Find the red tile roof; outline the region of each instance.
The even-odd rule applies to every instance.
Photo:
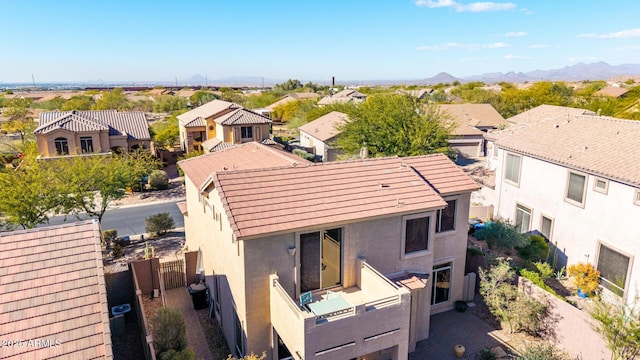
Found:
[[[256,142],[251,142],[192,158],[180,161],[179,165],[186,175],[199,189],[213,173],[227,171],[288,166],[292,166],[307,163],[307,161],[293,155]]]
[[[145,113],[136,111],[124,112],[120,112],[113,110],[100,110],[98,111],[92,111],[42,112],[40,115],[40,125],[33,133],[47,133],[59,128],[64,128],[73,132],[108,130],[110,136],[126,136],[131,139],[144,140],[151,140]]]
[[[100,244],[99,224],[93,220],[20,231],[0,233],[0,338],[4,340],[14,339],[26,341],[22,347],[2,347],[0,354],[3,359],[46,359],[54,358],[85,359],[113,359],[112,353],[108,310]],[[39,347],[33,342],[30,347],[26,340],[51,340],[54,345],[50,347]],[[59,345],[55,346],[55,341],[60,341]]]
[[[478,185],[443,154],[403,158],[391,157],[267,169],[256,168],[242,171],[216,172],[213,176],[213,181],[222,200],[236,238],[242,238],[360,220],[442,208],[447,204],[440,195],[468,192],[479,189]]]
[[[333,138],[341,132],[337,127],[344,125],[349,119],[347,114],[337,111],[333,111],[312,121],[299,127],[299,130],[306,133],[315,138],[325,142]]]

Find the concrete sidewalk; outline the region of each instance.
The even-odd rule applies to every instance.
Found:
[[[409,359],[414,360],[449,360],[460,359],[456,357],[453,349],[456,344],[462,344],[465,348],[465,352],[464,359],[475,359],[475,355],[484,348],[491,348],[500,344],[505,349],[507,348],[494,335],[495,329],[485,322],[468,311],[461,313],[453,310],[438,314],[431,317],[429,339],[418,342],[415,352],[409,354]]]

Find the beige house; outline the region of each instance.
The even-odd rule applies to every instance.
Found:
[[[348,115],[337,111],[333,111],[299,127],[300,135],[300,145],[308,148],[312,148],[314,155],[321,156],[323,161],[334,161],[341,152],[341,150],[333,147],[332,143],[340,133],[339,127],[345,124],[348,120]]]
[[[419,340],[428,338],[430,315],[452,309],[455,301],[462,299],[470,193],[479,187],[442,154],[403,158],[392,157],[317,164],[304,163],[298,158],[257,143],[251,143],[179,162],[185,173],[186,195],[185,223],[186,245],[190,251],[199,250],[198,266],[210,290],[211,312],[221,324],[230,349],[237,355],[266,351],[268,359],[406,359]]]
[[[269,138],[271,121],[268,117],[258,114],[237,104],[220,100],[214,100],[178,116],[181,148],[186,152],[199,151],[211,152],[234,146],[243,143],[256,141],[260,142]]]
[[[483,137],[486,132],[505,127],[507,123],[503,117],[489,104],[476,104],[465,103],[461,104],[442,104],[437,107],[444,113],[449,116],[449,120],[453,125],[452,136],[449,141],[450,146],[458,151],[459,156],[466,158],[475,158],[485,156],[486,152],[485,142]]]
[[[40,158],[49,158],[70,155],[103,154],[111,151],[126,152],[137,149],[149,149],[151,140],[146,118],[143,112],[119,112],[115,110],[95,111],[41,112],[39,126],[34,131],[36,138]]]
[[[284,96],[277,101],[269,105],[264,108],[258,109],[253,109],[253,111],[269,117],[273,118],[271,114],[277,107],[293,101],[317,100],[322,95],[316,93],[308,92],[301,92],[297,93],[291,93]]]
[[[0,352],[2,359],[18,360],[23,359],[113,359],[110,324],[100,241],[100,230],[97,219],[79,222],[10,232],[0,232],[0,259],[2,275],[0,279],[0,338],[3,342]]]
[[[346,89],[330,96],[326,96],[321,99],[318,103],[319,106],[328,105],[339,103],[346,103],[350,102],[359,103],[366,101],[367,95],[353,89]]]

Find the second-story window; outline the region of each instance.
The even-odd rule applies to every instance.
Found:
[[[585,195],[586,185],[586,175],[580,174],[575,172],[569,171],[568,175],[566,195],[565,198],[568,202],[578,206],[584,206]]]
[[[239,129],[241,129],[241,138],[244,139],[253,139],[253,127],[249,126],[243,126]]]
[[[504,176],[505,180],[519,187],[520,178],[521,164],[522,157],[514,154],[508,153],[506,157],[505,163]]]
[[[92,137],[80,137],[80,141],[81,151],[83,154],[86,153],[93,153],[94,151]]]
[[[411,216],[405,219],[404,250],[405,255],[429,250],[429,232],[430,218],[427,216],[423,216],[415,217]]]
[[[68,155],[69,153],[68,142],[66,138],[65,138],[59,137],[61,138],[56,138],[54,141],[55,146],[57,155]]]
[[[447,207],[441,210],[438,210],[436,216],[436,232],[442,232],[446,231],[455,230],[456,205],[457,201],[455,200],[448,200],[447,203]]]

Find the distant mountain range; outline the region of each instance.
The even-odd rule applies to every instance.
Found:
[[[611,65],[605,62],[599,62],[590,64],[580,63],[559,69],[545,70],[538,70],[527,72],[497,72],[458,78],[443,71],[432,77],[415,80],[371,80],[339,79],[338,84],[357,85],[395,85],[399,84],[412,85],[434,85],[440,83],[450,83],[457,81],[464,83],[478,81],[490,84],[500,82],[520,83],[525,82],[532,82],[544,80],[555,81],[608,80],[613,78],[618,79],[625,76],[640,76],[640,64],[633,64]],[[56,88],[63,88],[76,87],[81,88],[95,86],[101,87],[128,86],[206,86],[255,87],[271,87],[278,83],[284,83],[286,79],[265,78],[258,76],[233,76],[215,79],[210,79],[198,73],[186,79],[172,81],[116,81],[90,80],[86,82],[63,82],[36,84],[43,87]],[[25,87],[33,86],[31,82],[19,83],[4,83],[0,80],[0,88]],[[332,81],[328,80],[312,80],[310,81],[324,85],[330,85]],[[304,83],[310,79],[300,79]]]
[[[486,83],[507,82],[513,83],[532,82],[544,80],[555,81],[606,80],[619,76],[635,76],[640,75],[640,64],[633,64],[611,65],[605,62],[598,62],[589,64],[581,63],[559,69],[545,70],[537,70],[524,73],[522,72],[510,72],[504,73],[498,72],[459,78],[443,72],[432,77],[410,82],[413,84],[419,84],[432,85],[440,83],[451,83],[457,80],[462,83],[469,82],[478,81]]]

